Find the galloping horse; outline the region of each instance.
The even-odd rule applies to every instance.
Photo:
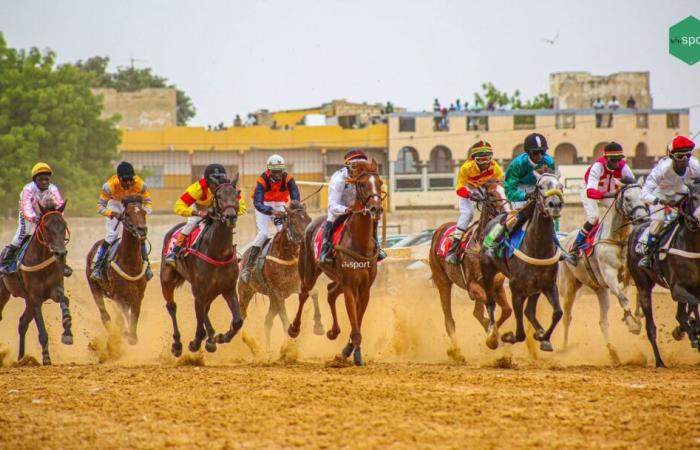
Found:
[[[496,287],[494,280],[497,273],[504,273],[509,279],[512,300],[516,321],[516,334],[506,333],[501,337],[503,341],[509,343],[522,342],[526,339],[523,322],[523,307],[527,297],[527,308],[525,315],[536,330],[534,338],[540,342],[540,350],[545,351],[553,351],[550,339],[551,335],[562,315],[556,282],[560,252],[555,241],[554,220],[560,216],[564,204],[562,191],[563,187],[557,176],[550,173],[541,174],[534,172],[536,179],[534,197],[522,212],[532,214],[525,228],[525,236],[520,249],[514,249],[514,258],[491,258],[482,247],[480,259],[484,287],[487,294],[487,307],[489,318],[487,345],[494,349],[494,343],[498,338],[498,331],[494,318]],[[546,332],[536,318],[536,305],[540,293],[544,293],[553,309],[552,321]],[[487,225],[486,234],[498,223],[501,218],[496,218]]]
[[[629,285],[629,274],[625,262],[626,253],[624,249],[632,229],[631,225],[642,221],[648,217],[648,208],[640,198],[641,188],[640,184],[625,184],[618,190],[613,202],[604,213],[600,223],[600,235],[590,256],[583,254],[578,265],[574,266],[567,262],[560,263],[559,286],[563,301],[565,335],[564,346],[568,345],[569,329],[572,318],[571,312],[576,294],[583,285],[587,286],[595,292],[599,302],[600,314],[599,324],[606,343],[610,347],[607,316],[610,304],[609,291],[615,295],[624,311],[623,320],[631,333],[639,334],[641,330],[640,322],[631,311],[630,303],[623,290]],[[563,240],[562,245],[567,249],[577,234],[575,230]]]
[[[341,353],[342,358],[348,358],[352,353],[355,366],[365,365],[361,353],[361,325],[370,297],[370,289],[377,274],[377,248],[373,236],[373,229],[381,217],[383,196],[381,189],[382,183],[378,170],[377,162],[360,161],[353,164],[346,182],[356,187],[356,198],[338,245],[334,248],[335,256],[333,264],[319,264],[316,259],[314,249],[315,239],[326,218],[322,217],[317,218],[307,227],[303,247],[299,257],[299,272],[301,279],[301,288],[297,313],[287,333],[293,338],[299,335],[303,307],[321,272],[325,273],[331,280],[328,286],[328,301],[333,319],[333,326],[327,333],[327,337],[332,340],[336,339],[340,332],[336,310],[336,299],[342,293],[345,299],[346,308],[351,327],[350,340]]]
[[[25,298],[25,309],[19,320],[19,345],[18,360],[23,359],[25,352],[25,337],[27,329],[32,320],[35,321],[42,350],[42,362],[45,366],[51,364],[48,346],[48,335],[42,313],[42,304],[50,298],[61,305],[63,332],[61,339],[62,344],[70,345],[74,342],[71,330],[71,317],[69,309],[69,300],[64,291],[64,270],[67,252],[66,247],[70,234],[63,213],[66,203],[58,207],[50,196],[39,203],[41,215],[35,233],[31,236],[17,273],[12,275],[0,276],[0,321],[2,317],[2,311],[11,296]]]
[[[142,303],[147,282],[145,276],[147,265],[143,259],[141,249],[141,243],[147,239],[146,212],[143,208],[143,200],[141,196],[128,196],[121,202],[124,206],[122,235],[118,245],[118,249],[107,270],[107,275],[101,283],[96,282],[90,278],[92,258],[103,240],[95,243],[87,256],[86,269],[86,274],[89,286],[95,302],[99,310],[102,322],[106,327],[111,318],[105,307],[104,297],[112,298],[119,307],[128,324],[128,330],[123,330],[128,340],[129,344],[134,345],[138,340],[136,331]]]
[[[486,331],[488,327],[488,318],[484,316],[486,294],[481,283],[482,278],[479,260],[479,250],[484,237],[484,232],[487,223],[509,207],[507,201],[498,190],[499,184],[495,182],[490,182],[480,188],[486,200],[481,203],[482,212],[478,221],[470,225],[465,237],[466,241],[463,258],[460,265],[449,264],[439,253],[443,237],[448,229],[455,226],[455,222],[449,222],[442,225],[435,230],[431,244],[429,260],[433,280],[439,292],[447,333],[455,346],[455,323],[452,313],[452,302],[451,295],[453,283],[467,291],[471,299],[475,302],[473,314]],[[503,285],[505,277],[499,274],[495,282],[496,300],[502,311],[496,327],[500,327],[511,314],[512,310],[507,301]]]
[[[247,309],[251,299],[256,292],[270,297],[270,304],[265,320],[266,345],[269,352],[271,328],[275,315],[280,317],[285,332],[289,326],[289,321],[286,310],[285,299],[294,293],[299,292],[300,285],[298,265],[299,249],[304,237],[304,231],[311,221],[304,205],[297,201],[292,201],[289,208],[285,207],[285,212],[282,229],[275,235],[269,245],[269,249],[261,267],[253,269],[249,282],[245,283],[241,278],[238,282],[238,293],[243,317],[247,317]],[[320,320],[320,314],[317,294],[312,293],[314,305],[314,330],[316,334],[323,334],[323,326]],[[246,251],[240,264],[245,265],[249,256],[250,252]]]
[[[183,351],[176,316],[177,307],[174,298],[174,290],[186,281],[190,283],[195,302],[197,325],[194,339],[189,344],[189,350],[194,353],[200,349],[202,341],[207,338],[205,347],[208,352],[215,352],[217,343],[229,343],[243,324],[236,289],[236,284],[239,273],[235,245],[233,245],[233,230],[236,224],[239,205],[238,198],[240,191],[236,186],[238,179],[238,174],[235,179],[219,184],[214,191],[214,205],[196,248],[184,249],[187,256],[178,258],[175,268],[162,263],[160,275],[162,292],[173,324],[173,342],[171,351],[174,356],[179,357]],[[211,304],[218,295],[223,296],[232,314],[230,329],[224,334],[216,335],[208,315]],[[185,224],[180,224],[169,230],[164,239],[164,255],[173,234]]]
[[[639,267],[639,261],[643,255],[638,252],[636,248],[641,235],[649,224],[636,225],[630,236],[627,247],[627,257],[629,269],[637,289],[637,300],[644,313],[647,335],[654,352],[656,367],[665,367],[656,342],[656,326],[654,322],[651,294],[654,286],[658,284],[669,289],[672,297],[677,303],[676,319],[679,325],[674,329],[672,335],[678,341],[687,333],[692,346],[700,350],[700,317],[698,313],[698,305],[700,301],[700,184],[687,185],[689,191],[683,195],[677,206],[679,216],[676,230],[672,232],[668,249],[664,250],[665,258],[661,259],[658,251],[652,258],[652,270]]]

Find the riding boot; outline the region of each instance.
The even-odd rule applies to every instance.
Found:
[[[96,282],[102,282],[103,278],[102,273],[108,250],[111,244],[107,243],[107,242],[103,240],[95,255],[93,259],[93,269],[90,276],[90,279]]]
[[[526,219],[521,213],[517,213],[515,222],[510,227],[508,223],[512,218],[504,223],[500,223],[496,225],[498,228],[495,235],[493,237],[488,243],[484,241],[485,251],[485,255],[491,258],[496,258],[496,250],[499,246],[506,232],[510,233],[520,227],[525,223]]]
[[[321,253],[319,259],[319,263],[333,263],[333,257],[332,253],[333,247],[332,243],[333,225],[333,221],[327,221],[324,228],[323,241],[321,249]]]
[[[17,255],[19,248],[14,246],[10,244],[11,245],[6,246],[2,252],[2,258],[0,261],[0,274],[5,275],[9,275],[14,272],[11,267],[13,261]]]
[[[386,252],[381,248],[378,238],[378,223],[374,224],[373,232],[373,236],[374,240],[377,250],[377,262],[384,260],[387,256]]]
[[[456,232],[453,234],[451,244],[445,259],[449,264],[459,265],[460,261],[458,256],[458,252],[460,247],[461,241],[464,231],[458,228]]]
[[[261,251],[261,247],[257,246],[252,246],[244,267],[241,273],[241,280],[245,283],[249,283],[251,272],[254,266]]]
[[[651,269],[651,254],[657,242],[658,237],[651,233],[649,233],[645,247],[645,252],[643,258],[639,262],[639,266],[647,269]]]
[[[175,268],[176,264],[178,255],[181,251],[184,245],[184,243],[187,237],[186,235],[180,234],[177,238],[174,246],[170,253],[165,257],[165,263]]]
[[[568,262],[575,267],[578,263],[578,252],[581,247],[585,242],[586,236],[587,238],[587,233],[582,229],[580,229],[576,237],[572,247],[565,259]]]
[[[142,258],[146,264],[145,277],[146,281],[150,281],[154,275],[152,270],[150,266],[149,255],[149,250],[146,242],[145,241],[141,243],[141,248]]]

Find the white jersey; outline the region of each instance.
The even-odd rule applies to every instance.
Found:
[[[625,163],[619,171],[619,177],[615,176],[617,175],[615,170],[610,170],[605,167],[604,163],[600,161],[596,161],[590,168],[587,175],[587,179],[586,190],[593,190],[602,194],[616,192],[617,186],[614,180],[617,179],[629,179],[634,180],[634,174],[626,163]]]
[[[346,183],[348,172],[347,168],[343,167],[334,173],[329,181],[328,206],[328,220],[332,220],[331,217],[336,218],[345,213],[346,209],[354,204],[356,196],[356,190],[354,185]]]
[[[677,194],[686,192],[687,190],[685,183],[690,183],[696,178],[700,178],[700,162],[696,157],[691,157],[684,174],[680,175],[675,172],[673,168],[673,159],[669,157],[663,157],[657,164],[646,179],[641,194],[641,199],[650,204],[654,203],[655,199],[660,198],[664,200],[670,200],[677,199]]]

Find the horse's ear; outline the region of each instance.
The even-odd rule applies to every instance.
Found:
[[[231,182],[234,186],[238,186],[237,185],[239,178],[240,173],[238,171],[235,176],[231,181]]]
[[[58,211],[62,213],[64,211],[67,204],[67,200],[64,200],[63,204],[58,208]]]

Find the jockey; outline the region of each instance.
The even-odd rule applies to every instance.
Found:
[[[187,217],[187,222],[178,236],[174,247],[170,253],[165,257],[165,263],[172,266],[176,266],[177,256],[183,246],[188,235],[198,226],[201,221],[209,215],[208,209],[214,204],[214,192],[219,185],[227,180],[227,176],[225,168],[220,164],[209,164],[204,171],[203,177],[190,185],[177,201],[174,206],[174,213],[183,217]],[[239,195],[239,208],[237,212],[238,216],[245,214],[246,206],[244,199]]]
[[[529,197],[535,192],[537,180],[533,172],[547,169],[553,171],[555,170],[555,161],[551,156],[547,155],[548,145],[544,136],[538,133],[532,133],[524,139],[524,152],[513,159],[506,170],[504,187],[506,196],[514,209],[521,209],[526,203]],[[523,225],[527,218],[522,212],[518,212],[515,216],[507,221],[505,225],[499,227],[490,245],[485,243],[487,255],[495,258],[495,243],[499,242],[505,231],[512,231]]]
[[[285,205],[290,199],[300,201],[299,190],[293,177],[285,171],[286,167],[284,159],[276,154],[269,157],[267,161],[267,170],[258,177],[255,190],[253,194],[257,231],[258,231],[245,266],[241,273],[242,280],[247,283],[253,266],[268,236],[268,227],[271,221],[279,232],[282,227],[282,221],[285,211]]]
[[[24,186],[19,198],[18,227],[10,244],[4,249],[0,258],[0,274],[7,275],[15,272],[15,268],[10,262],[16,258],[19,249],[27,236],[31,236],[34,232],[35,228],[41,217],[39,202],[46,196],[52,196],[58,207],[62,206],[64,201],[58,187],[49,181],[53,171],[46,163],[40,162],[35,164],[31,171],[32,181]],[[64,276],[70,276],[72,270],[66,265],[64,271]]]
[[[679,193],[687,191],[685,184],[691,182],[695,179],[700,178],[700,161],[691,155],[695,146],[694,142],[684,136],[676,136],[668,148],[669,155],[659,161],[646,179],[641,192],[641,199],[649,205],[652,211],[645,254],[638,264],[642,267],[651,268],[650,252],[656,243],[664,225],[665,213],[664,208],[657,205],[669,206],[673,205],[681,198]]]
[[[578,232],[567,259],[574,267],[578,262],[577,251],[584,243],[588,235],[599,220],[599,204],[608,207],[612,204],[617,192],[617,185],[616,180],[621,180],[625,183],[634,183],[634,175],[624,159],[622,146],[614,141],[605,146],[604,155],[596,160],[587,170],[584,176],[584,180],[586,184],[586,189],[581,191],[581,199],[586,216],[586,221]]]
[[[356,197],[356,190],[354,185],[345,182],[349,174],[349,169],[355,162],[362,161],[367,161],[367,155],[359,149],[352,149],[344,155],[344,162],[345,166],[334,173],[329,181],[328,194],[328,210],[327,221],[324,229],[323,242],[319,259],[321,263],[329,263],[333,261],[332,250],[332,238],[335,221],[341,216],[349,214],[354,204]],[[377,234],[377,223],[375,223],[373,233],[375,244],[377,248],[377,260],[380,261],[386,258],[386,254],[379,245]]]
[[[102,187],[97,205],[98,213],[106,217],[106,234],[92,261],[93,267],[90,277],[93,281],[102,282],[102,270],[110,247],[119,237],[120,222],[124,209],[122,200],[129,196],[141,196],[143,200],[143,207],[147,214],[151,214],[152,202],[146,184],[141,178],[135,175],[134,167],[130,163],[123,161],[117,166],[116,174],[109,178]],[[149,251],[145,240],[141,246],[142,257],[147,264],[145,275],[147,281],[153,277],[153,273],[150,267],[148,256]]]
[[[456,193],[459,197],[459,206],[460,214],[454,234],[451,246],[446,257],[446,261],[453,264],[459,264],[457,252],[463,235],[472,220],[474,214],[472,201],[481,202],[486,199],[478,188],[491,180],[503,181],[504,175],[503,170],[493,158],[493,150],[490,144],[484,140],[480,140],[469,148],[469,159],[463,164],[459,170]]]

